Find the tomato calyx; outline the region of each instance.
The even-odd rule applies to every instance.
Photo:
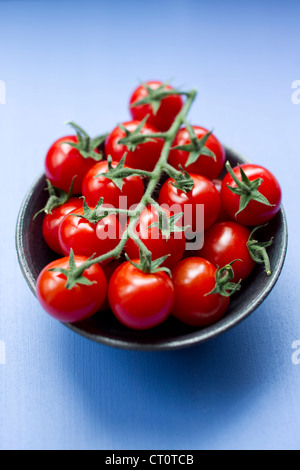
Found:
[[[272,274],[269,257],[266,248],[272,245],[273,241],[273,236],[269,241],[265,242],[259,242],[253,238],[254,233],[261,228],[267,226],[267,224],[258,226],[253,229],[250,235],[248,240],[247,245],[248,250],[251,257],[256,263],[260,264],[264,264],[266,273],[269,277]]]
[[[180,150],[184,151],[189,152],[189,156],[185,165],[187,167],[196,162],[202,156],[207,156],[212,158],[216,163],[217,159],[215,153],[208,148],[206,146],[207,141],[212,134],[214,132],[212,131],[209,132],[199,139],[198,139],[196,134],[193,128],[189,123],[185,121],[185,125],[189,135],[191,142],[191,144],[179,145],[172,147],[172,150]]]
[[[90,223],[92,224],[96,224],[103,219],[108,216],[111,212],[103,208],[103,203],[104,199],[105,198],[101,197],[94,209],[91,209],[85,201],[85,199],[84,198],[83,205],[83,214],[79,214],[73,213],[70,215],[77,217],[82,218],[86,220]]]
[[[121,145],[125,145],[130,152],[134,152],[136,150],[137,146],[143,143],[148,142],[155,142],[155,138],[151,137],[150,136],[149,138],[147,134],[142,134],[141,131],[143,127],[147,121],[149,117],[149,115],[147,115],[139,124],[134,131],[129,131],[123,124],[119,124],[118,127],[125,133],[125,137],[121,138],[118,143]]]
[[[147,90],[148,94],[147,96],[131,104],[131,108],[142,105],[150,104],[152,108],[153,114],[156,115],[160,107],[162,100],[167,97],[173,95],[178,95],[185,94],[175,89],[165,89],[165,87],[169,85],[169,81],[163,83],[155,89],[151,88],[147,83],[142,83],[142,86]]]
[[[217,267],[217,270],[215,276],[215,281],[216,281],[214,289],[210,292],[205,295],[218,294],[225,297],[229,297],[241,289],[241,280],[237,283],[231,282],[234,277],[234,271],[231,265],[236,262],[241,260],[236,259],[221,268]]]
[[[125,252],[125,256],[126,260],[136,268],[142,272],[149,274],[154,274],[163,271],[168,274],[171,279],[172,276],[171,271],[169,268],[161,266],[164,262],[170,255],[164,256],[155,260],[152,260],[152,254],[148,251],[146,252],[140,249],[139,251],[140,255],[140,261],[137,263],[131,260]]]
[[[177,170],[170,165],[168,163],[165,167],[165,170],[168,174],[174,181],[170,181],[170,182],[174,187],[183,192],[186,193],[190,192],[194,187],[194,182],[189,173],[180,165],[179,166],[180,171]]]
[[[91,158],[96,161],[102,160],[103,156],[102,152],[96,151],[104,142],[108,134],[103,134],[97,137],[92,139],[82,128],[73,122],[66,123],[71,126],[76,132],[78,143],[67,141],[66,142],[74,148],[78,150],[82,157],[86,159]]]
[[[47,184],[47,188],[44,189],[49,191],[49,198],[44,208],[43,208],[34,215],[34,220],[39,214],[43,212],[47,214],[47,215],[52,214],[52,210],[63,205],[69,201],[71,197],[73,192],[73,188],[74,180],[77,176],[74,176],[71,183],[68,193],[67,193],[61,189],[56,187],[51,184],[50,180],[46,179]]]
[[[94,179],[100,177],[104,177],[111,180],[118,188],[121,192],[123,188],[123,180],[131,176],[146,176],[150,177],[151,173],[146,171],[133,169],[125,166],[125,162],[127,154],[127,152],[125,152],[122,158],[116,167],[113,167],[112,164],[113,159],[110,155],[107,157],[108,167],[108,172],[99,174],[93,177]]]
[[[228,172],[231,176],[234,181],[237,185],[237,187],[231,187],[228,183],[227,185],[228,189],[233,193],[240,196],[240,203],[238,212],[236,212],[235,217],[247,207],[251,200],[270,206],[273,206],[263,194],[258,191],[259,186],[262,184],[263,180],[262,178],[257,178],[251,182],[240,165],[238,165],[240,172],[242,180],[240,181],[237,177],[232,168],[228,160],[225,165]]]
[[[165,211],[161,210],[158,211],[159,221],[151,224],[148,228],[152,228],[157,227],[160,231],[163,237],[165,237],[167,241],[168,240],[170,239],[171,233],[180,232],[184,232],[191,226],[181,226],[176,223],[182,218],[184,214],[183,212],[175,214],[169,217],[167,215]]]
[[[74,253],[71,248],[69,258],[69,265],[68,269],[58,268],[53,268],[48,271],[54,272],[58,272],[66,276],[66,289],[70,290],[74,288],[78,284],[89,286],[96,283],[95,281],[91,281],[84,276],[83,275],[84,271],[90,267],[91,265],[90,261],[94,258],[95,254],[87,260],[78,267],[76,266]]]

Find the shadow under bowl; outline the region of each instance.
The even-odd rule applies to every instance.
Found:
[[[273,245],[268,250],[272,269],[272,273],[268,278],[261,265],[257,265],[249,278],[244,281],[240,292],[232,297],[229,308],[225,316],[215,324],[201,329],[188,326],[171,317],[161,325],[145,331],[138,331],[127,328],[118,321],[110,310],[99,313],[84,321],[74,324],[63,324],[73,331],[95,342],[118,348],[136,350],[169,350],[187,347],[209,340],[225,332],[239,323],[250,315],[266,298],[276,283],[284,263],[287,247],[287,225],[283,207],[279,212],[269,223],[264,232],[265,240],[274,237]],[[44,207],[48,197],[47,192],[44,190],[46,186],[45,175],[42,175],[34,184],[28,192],[22,205],[19,213],[16,230],[16,246],[19,263],[23,274],[34,295],[37,278],[42,269],[49,263],[59,257],[48,247],[43,238],[42,231],[43,216],[33,219],[34,214]],[[226,157],[233,166],[249,162],[230,148],[226,148]]]

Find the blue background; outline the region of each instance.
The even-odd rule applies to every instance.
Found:
[[[299,449],[300,389],[300,366],[292,363],[292,343],[300,338],[299,301],[299,197],[300,105],[292,104],[292,81],[300,79],[299,60],[299,28],[300,2],[249,2],[155,1],[148,3],[132,1],[87,2],[0,1],[0,77],[7,85],[7,105],[0,105],[0,147],[1,243],[0,284],[1,296],[0,339],[6,343],[7,363],[0,366],[0,447],[4,449],[246,449]],[[19,270],[14,247],[14,235],[17,213],[27,189],[43,169],[43,158],[52,141],[70,131],[62,123],[71,119],[85,127],[93,135],[113,128],[116,123],[128,118],[127,100],[139,79],[170,79],[188,89],[196,87],[199,93],[190,115],[190,121],[213,129],[220,139],[250,159],[268,167],[280,180],[284,195],[283,203],[288,217],[290,240],[286,264],[277,285],[262,306],[247,320],[234,329],[213,341],[183,351],[155,353],[125,351],[94,344],[76,335],[45,314],[28,288]]]

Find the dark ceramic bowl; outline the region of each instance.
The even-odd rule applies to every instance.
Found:
[[[197,344],[211,339],[235,326],[250,315],[266,298],[274,286],[282,270],[287,248],[287,226],[284,212],[282,208],[277,215],[267,226],[264,233],[265,240],[274,237],[273,245],[268,250],[272,269],[272,275],[268,277],[265,273],[262,265],[258,265],[248,279],[243,282],[242,290],[231,298],[230,306],[225,316],[214,325],[200,329],[187,326],[172,317],[160,326],[144,331],[132,330],[124,326],[116,319],[111,311],[100,313],[85,321],[75,324],[64,324],[75,332],[96,342],[119,348],[137,350],[166,350],[177,349]],[[34,184],[28,192],[20,210],[16,231],[16,247],[21,270],[31,290],[35,295],[35,286],[39,274],[46,265],[58,257],[46,245],[42,235],[42,215],[33,220],[33,215],[44,206],[47,199],[45,177],[43,174]],[[247,161],[231,149],[226,148],[226,156],[232,166]]]

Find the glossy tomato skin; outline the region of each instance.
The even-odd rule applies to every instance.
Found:
[[[175,180],[168,179],[163,185],[160,191],[159,198],[159,204],[168,208],[171,212],[173,211],[172,207],[177,208],[176,212],[183,212],[191,210],[191,217],[185,218],[183,223],[186,225],[191,225],[193,231],[199,233],[209,228],[216,220],[220,211],[221,203],[220,196],[216,188],[212,182],[203,176],[194,174],[190,174],[190,175],[194,182],[194,187],[190,192],[186,193],[176,188],[170,183]],[[201,219],[199,219],[200,210],[199,205],[204,205],[204,228]]]
[[[174,290],[172,282],[169,276],[163,271],[153,274],[147,274],[142,272],[130,263],[126,262],[115,271],[110,280],[108,291],[108,297],[110,306],[115,316],[121,323],[130,328],[138,330],[145,330],[157,326],[166,320],[170,314],[174,303]]]
[[[183,101],[181,95],[171,95],[163,99],[159,108],[156,114],[154,114],[151,104],[140,105],[131,107],[134,103],[148,96],[148,90],[142,85],[141,85],[135,89],[130,99],[130,112],[133,119],[141,121],[145,116],[149,115],[147,122],[163,132],[168,130],[172,124],[175,118],[183,106]],[[162,81],[149,81],[147,83],[150,88],[154,90],[162,85]],[[172,90],[172,86],[166,85],[165,90]]]
[[[254,164],[242,164],[241,167],[243,169],[250,181],[252,181],[258,178],[262,178],[264,180],[258,188],[258,191],[266,197],[272,206],[269,206],[253,200],[252,199],[246,208],[236,216],[234,215],[239,211],[240,197],[229,190],[227,186],[235,187],[237,186],[229,173],[225,177],[222,184],[221,195],[222,203],[225,210],[233,220],[243,225],[254,226],[265,224],[275,216],[280,209],[282,195],[280,186],[277,180],[272,173],[265,168]],[[233,170],[238,179],[241,180],[241,176],[239,167],[235,167]]]
[[[51,249],[55,252],[62,255],[64,254],[60,245],[59,240],[59,227],[62,221],[66,215],[78,209],[82,208],[83,204],[82,199],[73,197],[68,202],[57,208],[53,209],[51,214],[46,214],[44,218],[42,228],[43,236],[46,242]]]
[[[50,272],[49,269],[57,268],[68,269],[69,261],[69,256],[55,261],[46,266],[40,274],[37,281],[36,290],[37,298],[47,313],[61,322],[70,323],[78,322],[87,318],[93,315],[98,311],[105,299],[107,290],[107,282],[105,276],[101,267],[97,263],[84,271],[83,276],[94,283],[89,286],[78,284],[70,290],[66,289],[66,276],[57,272]],[[75,261],[77,268],[88,258],[79,256],[75,256]]]
[[[206,295],[214,289],[216,268],[208,261],[199,257],[190,257],[182,260],[175,268],[172,272],[172,279],[174,287],[175,297],[175,304],[172,312],[175,317],[186,324],[197,327],[204,327],[215,323],[223,317],[229,305],[229,298],[216,294]]]
[[[158,227],[149,228],[149,226],[159,221],[159,217],[157,211],[153,206],[149,206],[144,209],[139,218],[136,225],[135,232],[143,242],[148,249],[152,252],[152,260],[154,260],[170,254],[162,265],[170,269],[176,265],[182,258],[185,250],[185,237],[184,232],[171,233],[168,239],[161,232]],[[134,259],[139,258],[139,250],[135,242],[131,239],[129,239],[126,244],[125,250],[130,259]],[[164,210],[168,218],[172,215],[168,210],[164,209]],[[180,222],[177,225],[182,226]]]
[[[152,171],[160,157],[163,145],[163,139],[156,139],[153,141],[145,142],[138,145],[134,151],[129,151],[125,145],[119,143],[120,140],[125,137],[125,132],[117,126],[108,136],[105,142],[105,154],[112,157],[113,161],[119,162],[122,158],[125,152],[127,152],[126,161],[126,165],[132,168],[148,171]],[[135,131],[141,121],[134,120],[123,123],[123,126],[131,132]],[[141,131],[142,134],[156,133],[158,130],[146,122]]]
[[[84,178],[82,186],[82,193],[85,198],[88,205],[95,207],[102,196],[104,199],[104,204],[108,204],[119,209],[120,205],[120,197],[126,198],[126,207],[121,208],[128,209],[140,201],[144,193],[144,184],[142,179],[138,176],[130,176],[124,179],[123,180],[122,192],[109,178],[98,176],[99,174],[108,172],[108,161],[104,161],[96,164],[88,171]],[[118,164],[118,162],[112,162],[112,167],[115,168]]]
[[[250,236],[250,230],[246,227],[231,221],[221,222],[214,225],[206,231],[204,238],[204,245],[202,249],[198,251],[196,255],[209,261],[216,266],[222,267],[230,263],[234,260],[242,260],[240,261],[236,261],[232,266],[235,275],[232,282],[237,282],[245,279],[250,275],[254,268],[255,264],[250,255],[247,247],[247,243]]]
[[[70,253],[71,247],[76,255],[91,257],[94,253],[97,257],[105,254],[115,248],[119,243],[121,235],[121,230],[120,225],[115,215],[111,214],[95,224],[89,222],[85,219],[74,215],[71,213],[64,218],[59,229],[59,241],[64,254],[67,255]],[[83,209],[80,209],[75,213],[82,216],[84,213]],[[107,259],[100,264],[107,264],[111,259]]]
[[[189,155],[187,151],[176,149],[171,149],[169,157],[169,163],[176,168],[179,169],[179,164],[189,172],[202,175],[210,179],[214,179],[218,177],[224,167],[225,161],[225,152],[224,148],[217,138],[211,133],[206,143],[206,147],[212,151],[213,151],[216,157],[216,161],[211,157],[203,155],[200,156],[197,161],[186,167],[186,165]],[[191,140],[187,129],[182,127],[178,132],[172,145],[172,147],[191,144]],[[209,131],[202,127],[196,126],[192,126],[196,135],[198,140],[204,137]]]
[[[222,203],[222,198],[221,201],[221,206],[216,222],[220,222],[232,220],[231,218],[225,210]],[[218,179],[213,179],[212,181],[218,191],[218,192],[221,196],[222,180],[217,178]]]
[[[45,162],[45,170],[46,176],[50,181],[52,185],[61,189],[68,193],[73,177],[76,176],[73,186],[73,194],[80,194],[81,192],[82,183],[84,176],[89,169],[95,164],[95,160],[91,158],[86,159],[81,155],[79,151],[67,143],[68,141],[78,143],[78,140],[76,136],[67,136],[57,140],[50,148],[47,154]]]

